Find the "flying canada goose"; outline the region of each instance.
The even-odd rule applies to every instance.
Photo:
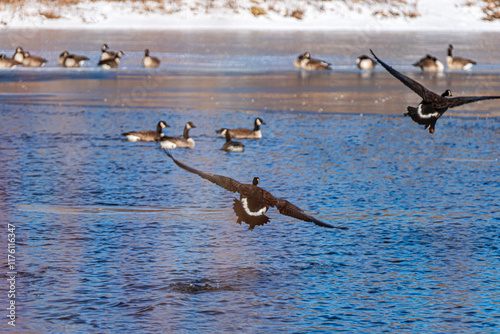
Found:
[[[297,58],[294,62],[294,66],[299,69],[310,70],[327,70],[331,69],[331,64],[322,60],[311,58],[311,56],[309,52],[305,52],[297,57]]]
[[[127,140],[132,142],[141,141],[151,142],[156,141],[165,135],[162,132],[164,128],[169,127],[170,127],[167,123],[163,121],[159,121],[156,128],[156,131],[151,130],[137,131],[132,131],[124,133],[121,135],[126,136]]]
[[[425,128],[428,129],[429,133],[434,133],[436,121],[450,108],[478,101],[492,99],[499,99],[500,96],[493,96],[463,97],[447,98],[452,95],[450,90],[446,90],[441,96],[427,89],[422,85],[416,81],[404,75],[382,61],[370,50],[377,61],[391,74],[399,80],[405,85],[419,95],[422,99],[417,108],[408,105],[406,116],[410,116],[412,120],[419,124],[425,125]]]
[[[114,68],[114,69],[119,67],[121,55],[122,57],[124,54],[120,49],[113,58],[109,58],[105,60],[101,60],[98,64],[98,66],[102,66],[100,67],[106,69]]]
[[[216,130],[216,133],[221,135],[223,138],[227,135],[222,131],[224,130],[228,131],[232,139],[258,139],[262,138],[262,134],[260,129],[260,125],[265,125],[264,121],[260,118],[256,118],[254,122],[254,128],[253,130],[245,128],[241,128],[231,129],[223,128],[219,130]]]
[[[26,67],[41,67],[45,65],[48,61],[45,59],[41,57],[35,56],[31,56],[29,52],[24,52],[24,58],[22,64]]]
[[[448,54],[446,58],[446,63],[449,70],[469,70],[473,67],[472,66],[476,64],[476,61],[460,57],[453,57],[452,55],[452,51],[453,47],[450,43],[448,49]]]
[[[71,54],[67,51],[63,51],[60,55],[58,59],[58,66],[77,68],[75,67],[79,67],[84,64],[85,61],[90,59],[88,57],[72,54]]]
[[[228,130],[229,129],[224,128],[222,129],[221,130],[221,134],[225,134],[226,141],[222,147],[221,149],[225,151],[232,152],[243,152],[244,150],[244,144],[240,143],[241,142],[232,141],[231,136]]]
[[[270,207],[276,207],[281,214],[305,221],[314,223],[322,227],[346,229],[345,227],[335,226],[329,224],[321,221],[307,214],[301,209],[286,200],[275,197],[270,193],[258,186],[259,178],[257,177],[253,179],[253,184],[243,184],[231,178],[219,175],[201,172],[182,163],[176,160],[169,151],[165,151],[168,156],[173,160],[176,165],[209,181],[231,192],[236,192],[240,194],[240,199],[234,199],[233,209],[238,217],[237,223],[246,222],[249,226],[249,230],[253,230],[255,226],[261,226],[269,222],[269,218],[265,214]]]
[[[183,137],[170,137],[164,136],[156,140],[160,142],[160,144],[163,149],[186,148],[190,148],[191,149],[195,147],[195,142],[189,135],[189,130],[197,127],[191,122],[187,122],[184,129]]]
[[[5,54],[1,54],[0,57],[0,68],[11,68],[16,66],[20,64],[16,61],[12,59],[7,57]]]
[[[160,60],[157,58],[149,55],[149,49],[145,49],[145,55],[142,61],[142,63],[143,67],[148,68],[155,68],[159,67],[160,63]]]
[[[22,47],[18,46],[13,56],[12,57],[13,60],[20,64],[23,64],[24,56],[24,52]]]
[[[109,59],[113,59],[116,55],[117,53],[113,51],[109,51],[108,52],[109,48],[107,44],[103,44],[101,47],[101,52],[100,61],[103,61]]]
[[[362,55],[356,59],[356,63],[359,69],[364,70],[373,70],[377,64],[374,60],[366,55]]]
[[[445,71],[444,70],[444,65],[435,57],[428,54],[427,55],[419,60],[419,61],[412,64],[413,66],[420,67],[422,71],[439,72]]]

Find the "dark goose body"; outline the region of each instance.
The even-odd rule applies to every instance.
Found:
[[[163,136],[157,140],[160,144],[163,149],[186,148],[191,149],[195,147],[195,143],[194,139],[190,137],[189,132],[191,128],[197,128],[192,122],[187,122],[184,128],[183,135],[182,137],[173,137]]]
[[[163,121],[159,121],[157,125],[156,131],[150,130],[137,131],[133,131],[122,133],[122,135],[126,137],[128,141],[133,141],[131,142],[139,141],[143,141],[150,142],[159,140],[160,138],[164,136],[163,132],[162,132],[164,128],[169,127],[170,127],[167,123]]]
[[[270,207],[276,207],[281,214],[305,221],[310,222],[322,227],[347,229],[345,227],[335,226],[321,221],[307,214],[301,209],[286,200],[275,197],[267,191],[257,186],[259,179],[254,177],[253,184],[244,184],[225,176],[202,172],[186,165],[174,159],[170,152],[165,151],[168,156],[173,160],[176,165],[209,181],[229,191],[239,193],[240,199],[235,199],[233,208],[238,218],[238,223],[245,222],[249,225],[250,231],[256,226],[260,226],[265,224],[270,220],[265,214]]]
[[[242,128],[231,129],[223,128],[215,131],[223,137],[226,137],[225,131],[228,131],[232,139],[258,139],[262,138],[262,133],[260,129],[260,125],[267,124],[259,117],[254,120],[254,127],[252,131],[252,129]]]

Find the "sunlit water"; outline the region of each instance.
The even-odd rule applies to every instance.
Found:
[[[16,225],[17,285],[17,320],[15,330],[22,332],[120,333],[127,332],[214,332],[219,333],[318,332],[498,333],[500,320],[499,261],[500,186],[499,171],[500,124],[498,102],[486,102],[461,108],[439,119],[434,136],[402,115],[407,105],[419,103],[418,97],[381,69],[370,75],[358,74],[352,58],[372,48],[439,93],[451,86],[457,95],[499,94],[500,66],[490,53],[497,42],[487,34],[458,36],[410,35],[416,41],[406,49],[407,36],[395,34],[356,35],[351,34],[161,33],[163,43],[147,34],[113,32],[97,39],[94,33],[81,33],[82,42],[71,42],[71,32],[26,33],[21,43],[34,52],[38,42],[50,43],[40,54],[51,60],[46,68],[1,71],[0,142],[0,207],[4,224],[0,233],[6,251],[6,222]],[[350,228],[346,230],[329,230],[269,211],[271,222],[252,231],[237,223],[231,206],[234,195],[174,165],[155,143],[129,143],[119,135],[128,130],[153,129],[160,119],[172,125],[165,132],[179,136],[186,121],[193,121],[197,127],[190,132],[196,141],[195,150],[173,150],[175,158],[198,169],[248,182],[259,175],[263,187],[279,197],[287,199],[321,220]],[[481,62],[471,73],[421,74],[407,64],[428,52],[444,52],[449,39],[468,42],[463,52]],[[216,128],[250,126],[258,115],[265,120],[262,140],[245,142],[245,153],[226,153],[220,150],[224,140],[215,136]],[[338,65],[333,72],[305,74],[292,69],[293,58],[305,48]],[[127,54],[119,71],[103,71],[94,67],[103,41]],[[92,63],[78,70],[56,68],[55,61],[62,48],[89,55]],[[164,62],[159,70],[142,70],[138,63],[144,47],[157,51]],[[2,45],[18,46],[13,33],[1,34]],[[0,328],[11,329],[4,316]]]

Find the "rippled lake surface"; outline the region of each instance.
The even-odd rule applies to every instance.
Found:
[[[353,59],[372,48],[385,60],[439,93],[450,87],[455,95],[500,94],[500,63],[496,58],[500,41],[491,34],[444,35],[407,33],[403,34],[204,32],[98,32],[4,31],[0,38],[3,51],[9,55],[18,44],[50,60],[45,68],[0,71],[0,197],[2,250],[7,251],[7,222],[16,225],[16,332],[118,333],[137,332],[354,333],[498,333],[500,320],[499,290],[500,104],[494,101],[468,105],[449,112],[438,121],[434,136],[402,115],[408,105],[415,105],[421,99],[380,68],[370,74],[357,72]],[[177,159],[197,169],[249,182],[259,175],[262,187],[279,197],[287,199],[321,220],[344,226],[349,230],[330,230],[269,211],[271,222],[252,231],[237,223],[231,206],[235,195],[177,167],[154,143],[125,142],[120,133],[131,130],[154,129],[160,119],[172,126],[164,132],[179,136],[188,120],[198,127],[190,131],[197,144],[194,150],[177,149],[172,152]],[[449,42],[455,43],[455,52],[480,62],[473,71],[424,75],[410,65],[427,52],[443,59]],[[224,140],[214,134],[221,127],[251,127],[255,116],[264,118],[263,139],[256,141],[245,140],[245,153],[226,153],[220,150]],[[334,70],[326,73],[302,73],[293,68],[294,57],[306,50],[334,64]],[[120,69],[107,72],[96,67],[102,42],[126,52]],[[91,63],[77,70],[57,68],[56,58],[63,49],[89,56]],[[145,47],[164,61],[158,70],[143,70],[139,63]],[[1,329],[12,331],[3,312]],[[5,297],[8,289],[5,285],[0,293]],[[6,254],[2,266],[7,274]]]

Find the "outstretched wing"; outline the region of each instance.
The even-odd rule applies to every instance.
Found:
[[[202,172],[188,166],[174,159],[172,155],[169,151],[165,150],[165,153],[173,160],[175,164],[184,169],[192,173],[196,174],[205,179],[229,191],[233,192],[237,192],[239,187],[243,184],[235,180],[228,177],[223,176],[209,173]]]
[[[324,227],[331,228],[348,229],[345,227],[332,225],[319,220],[305,213],[303,210],[286,200],[277,198],[274,204],[281,214],[289,216],[298,219],[308,222],[312,222],[317,225]]]
[[[480,96],[476,97],[462,97],[448,98],[445,100],[449,101],[449,108],[457,107],[458,106],[483,100],[494,99],[500,99],[500,96]]]
[[[391,74],[399,80],[405,85],[412,90],[421,97],[425,101],[435,100],[435,99],[440,97],[439,95],[427,89],[421,84],[396,70],[378,58],[370,48],[371,53],[380,64]]]

